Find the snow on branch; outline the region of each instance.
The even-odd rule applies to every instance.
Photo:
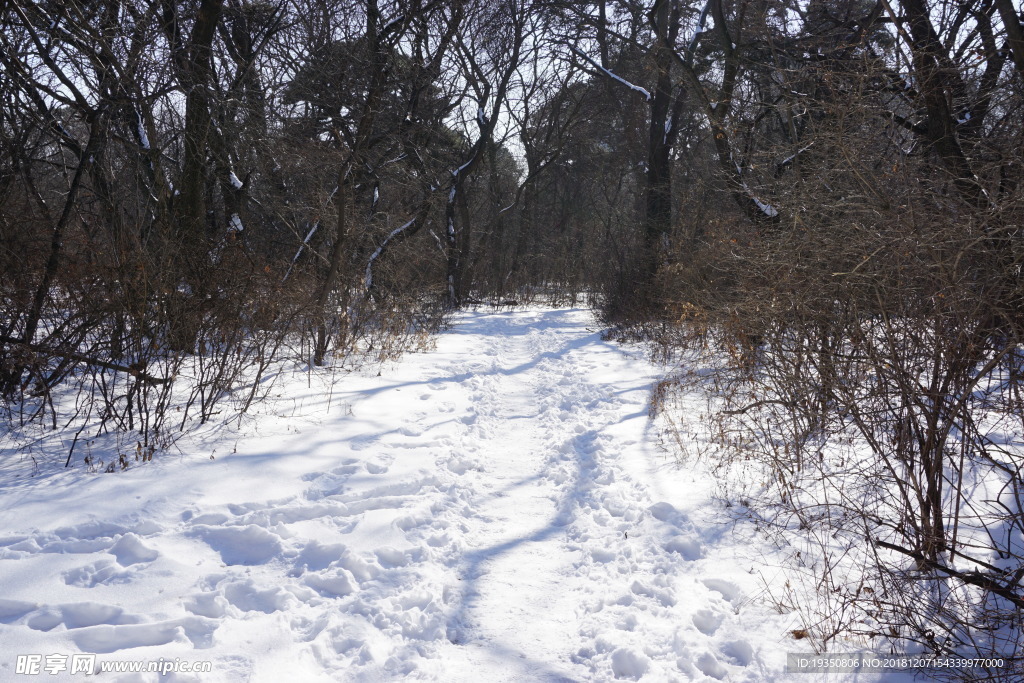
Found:
[[[781,169],[782,168],[792,164],[799,155],[806,151],[812,146],[813,146],[814,142],[811,142],[783,160],[777,163],[777,167]]]
[[[137,111],[135,111],[137,127],[136,126],[137,140],[141,148],[147,151],[151,149],[150,143],[143,124],[143,120],[141,114]]]
[[[365,270],[364,285],[364,289],[368,291],[372,288],[373,282],[373,276],[372,269],[375,262],[392,239],[397,237],[415,224],[420,216],[415,216],[403,225],[395,229],[386,237],[372,254],[369,259]]]
[[[283,278],[282,282],[287,281],[290,274],[304,250],[309,244],[312,238],[320,227],[320,221],[319,219],[314,222],[292,260]],[[340,186],[336,186],[328,198],[327,202],[332,201],[338,191]]]
[[[746,182],[741,180],[740,183],[746,195],[767,218],[773,219],[779,216],[778,210],[770,204],[764,202],[757,197],[747,184]]]
[[[398,14],[395,18],[391,20],[382,28],[381,33],[383,34],[387,34],[395,30],[404,22],[406,18],[404,14]]]
[[[574,46],[569,45],[569,48],[572,52],[580,57],[609,77],[619,82],[629,88],[643,95],[647,101],[652,101],[652,94],[646,89],[640,86],[634,84],[624,79],[608,69],[599,64]]]
[[[288,268],[283,278],[282,282],[287,281],[288,278],[303,251],[307,246],[314,235],[317,231],[320,225],[319,219],[311,227],[302,243],[299,247]]]
[[[779,216],[779,212],[771,205],[763,202],[757,197],[753,195],[750,195],[753,201],[761,211],[763,213],[769,218],[775,218]]]
[[[696,50],[697,44],[701,36],[706,30],[706,22],[712,0],[708,0],[699,16],[698,22],[693,36],[687,47],[687,62],[692,64],[694,54]]]

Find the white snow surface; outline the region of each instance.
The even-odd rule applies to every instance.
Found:
[[[211,661],[212,674],[104,674],[87,680],[154,681],[449,681],[676,680],[782,681],[786,651],[808,651],[788,635],[800,622],[759,599],[774,570],[766,568],[766,546],[747,525],[732,522],[712,499],[716,484],[694,467],[682,467],[658,445],[658,426],[648,415],[649,391],[662,371],[640,350],[602,340],[590,312],[533,308],[511,312],[465,312],[439,337],[436,348],[379,368],[278,378],[278,396],[233,430],[223,426],[191,438],[183,451],[113,475],[44,467],[32,474],[24,459],[7,454],[0,466],[0,680],[13,680],[16,653],[98,653],[99,659]]]

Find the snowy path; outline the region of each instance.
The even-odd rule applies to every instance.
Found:
[[[212,674],[141,678],[105,674],[91,680],[255,681],[382,680],[504,681],[637,679],[762,681],[780,679],[788,621],[748,599],[758,591],[753,545],[717,524],[707,496],[712,482],[694,481],[660,454],[647,412],[648,391],[659,370],[601,338],[585,310],[536,310],[463,314],[433,352],[410,355],[375,378],[368,373],[340,377],[335,386],[289,379],[272,411],[244,424],[241,436],[212,432],[181,459],[170,458],[117,475],[51,472],[29,479],[12,457],[0,473],[0,680],[13,679],[16,653],[99,653],[101,661],[159,659],[212,662]],[[83,680],[65,672],[50,679]]]

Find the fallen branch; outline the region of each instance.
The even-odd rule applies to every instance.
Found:
[[[750,404],[736,409],[726,410],[722,410],[721,413],[725,415],[733,415],[745,413],[753,409],[769,405],[780,405],[791,409],[793,405],[791,402],[779,400],[766,399],[756,401]]]
[[[919,564],[942,572],[963,582],[986,590],[1011,602],[1019,609],[1024,609],[1024,599],[1007,587],[994,579],[976,570],[968,573],[948,567],[928,558],[921,553],[890,543],[875,539],[875,545],[903,554],[916,560]]]
[[[146,373],[144,363],[134,363],[127,366],[87,356],[76,352],[50,348],[34,344],[29,344],[15,338],[0,335],[0,342],[15,348],[21,349],[42,357],[56,357],[84,363],[108,369],[127,373],[143,382],[159,385],[173,381],[170,377],[165,378],[155,377]]]

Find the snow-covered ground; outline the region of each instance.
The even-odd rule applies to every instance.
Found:
[[[59,455],[40,468],[8,452],[0,464],[0,680],[322,681],[351,680],[527,681],[635,679],[761,681],[784,680],[785,652],[806,651],[789,633],[801,626],[793,614],[779,614],[763,599],[765,583],[780,580],[769,550],[747,525],[731,522],[711,497],[717,485],[698,469],[683,467],[659,447],[657,422],[648,417],[649,390],[661,372],[641,351],[602,340],[590,313],[580,310],[531,309],[513,312],[466,312],[438,339],[436,351],[407,355],[400,363],[353,373],[295,374],[278,380],[275,397],[235,428],[208,429],[148,464],[110,475],[62,469]],[[98,661],[210,662],[211,673],[148,675],[17,674],[17,655],[68,655],[96,652]]]

